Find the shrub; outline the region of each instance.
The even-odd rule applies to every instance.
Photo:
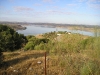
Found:
[[[19,49],[27,42],[26,38],[23,34],[19,34],[15,31],[13,31],[15,30],[5,25],[0,25],[0,51],[13,51],[17,49]]]
[[[38,45],[36,45],[34,49],[39,50],[45,50],[45,45],[46,44],[42,43]]]
[[[49,39],[44,38],[40,39],[39,39],[34,36],[27,36],[27,38],[28,42],[24,48],[26,50],[30,50],[35,49],[40,50],[44,50],[44,44],[47,43],[48,43]]]
[[[29,42],[25,45],[24,50],[30,50],[34,49],[34,45],[33,42]]]
[[[83,39],[80,43],[81,49],[87,49],[96,50],[100,50],[100,45],[99,47],[100,43],[100,37],[91,37],[89,38],[88,38],[84,40]]]
[[[1,51],[0,53],[0,64],[2,64],[3,60],[3,55]]]
[[[91,61],[87,62],[83,65],[84,66],[80,68],[80,75],[99,75],[100,73],[100,67],[99,69],[100,64],[98,62],[94,61],[90,62]]]

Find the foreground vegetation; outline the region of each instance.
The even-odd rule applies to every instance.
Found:
[[[15,31],[13,31],[15,30],[5,25],[0,24],[0,65],[2,63],[3,59],[2,51],[3,52],[10,51],[14,51],[18,49],[19,49],[25,45],[27,41],[26,37],[22,34],[19,34]]]
[[[27,42],[21,42],[25,45],[23,47],[21,44],[19,50],[17,50],[13,48],[15,50],[10,50],[10,49],[5,47],[6,49],[6,51],[12,51],[14,52],[3,52],[4,57],[2,65],[0,68],[0,75],[44,75],[44,56],[45,50],[47,53],[47,75],[99,75],[100,73],[100,39],[99,30],[96,30],[95,28],[94,35],[95,35],[94,37],[81,35],[82,34],[75,34],[67,32],[63,32],[59,31],[60,32],[54,32],[46,33],[42,35],[35,36],[29,35],[31,36],[26,36],[26,38]],[[0,51],[1,53],[0,55],[2,56],[2,51]],[[4,35],[3,33],[2,37]],[[2,45],[1,48],[3,47]],[[5,51],[5,49],[3,50]],[[0,60],[2,60],[1,58]],[[39,62],[41,63],[38,63]]]
[[[4,52],[7,51],[13,51],[17,49],[21,49],[19,48],[23,47],[23,44],[24,46],[27,41],[26,37],[22,34],[19,34],[15,31],[13,31],[15,30],[9,27],[4,25],[0,25],[0,51]]]

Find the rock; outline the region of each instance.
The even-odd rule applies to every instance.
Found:
[[[13,68],[11,65],[10,68]]]
[[[42,69],[44,69],[43,66]]]
[[[13,70],[13,72],[19,72],[17,70]]]
[[[40,64],[43,62],[39,61],[36,63]]]
[[[29,69],[30,70],[32,70],[31,66]]]

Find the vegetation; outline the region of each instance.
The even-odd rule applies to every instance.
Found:
[[[5,51],[13,51],[17,49],[20,49],[24,44],[25,46],[26,41],[27,42],[26,38],[23,34],[19,34],[9,27],[5,25],[0,25],[0,51],[4,52]]]
[[[22,43],[26,43],[26,44],[23,48],[25,51],[6,52],[3,52],[4,56],[5,56],[4,60],[5,64],[3,64],[3,68],[2,66],[0,70],[0,75],[12,75],[10,74],[17,75],[31,75],[35,74],[40,75],[44,75],[44,56],[45,50],[47,53],[47,71],[47,75],[99,75],[100,73],[100,37],[100,33],[98,29],[93,29],[95,30],[94,35],[95,35],[94,37],[90,36],[86,36],[79,34],[72,33],[59,31],[60,32],[54,32],[46,33],[42,35],[39,36],[39,37],[33,36],[32,35],[26,36],[27,44],[25,41]],[[7,51],[11,49],[9,48],[7,48]],[[21,47],[23,46],[21,45],[17,47]],[[5,44],[7,43],[3,44],[5,47],[6,48]],[[39,61],[42,63],[37,63]],[[39,38],[41,36],[43,38]],[[16,49],[18,48],[14,48],[12,49]],[[4,35],[3,33],[2,37]],[[1,58],[0,60],[2,60]],[[61,35],[58,35],[59,34]]]
[[[10,51],[14,51],[18,49],[19,49],[24,46],[27,41],[25,36],[22,34],[18,34],[18,33],[14,31],[15,30],[5,25],[0,24],[0,64],[2,64],[3,60],[3,56],[2,52]]]
[[[3,60],[3,55],[1,51],[0,52],[0,64],[2,64]]]
[[[45,48],[42,48],[42,46],[47,43],[48,43],[49,39],[44,38],[40,39],[39,39],[34,36],[29,36],[31,35],[27,36],[27,38],[28,42],[24,48],[24,50],[28,50],[41,49],[43,50]],[[40,46],[41,48],[39,48]]]

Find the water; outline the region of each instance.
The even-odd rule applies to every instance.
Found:
[[[56,31],[65,31],[75,33],[79,33],[84,35],[93,36],[94,35],[93,32],[84,31],[76,30],[70,30],[63,28],[56,28],[48,27],[44,27],[38,26],[31,25],[27,26],[24,26],[28,29],[24,30],[19,30],[16,32],[26,35],[24,36],[30,35],[34,35],[46,33],[53,31],[51,32]]]

